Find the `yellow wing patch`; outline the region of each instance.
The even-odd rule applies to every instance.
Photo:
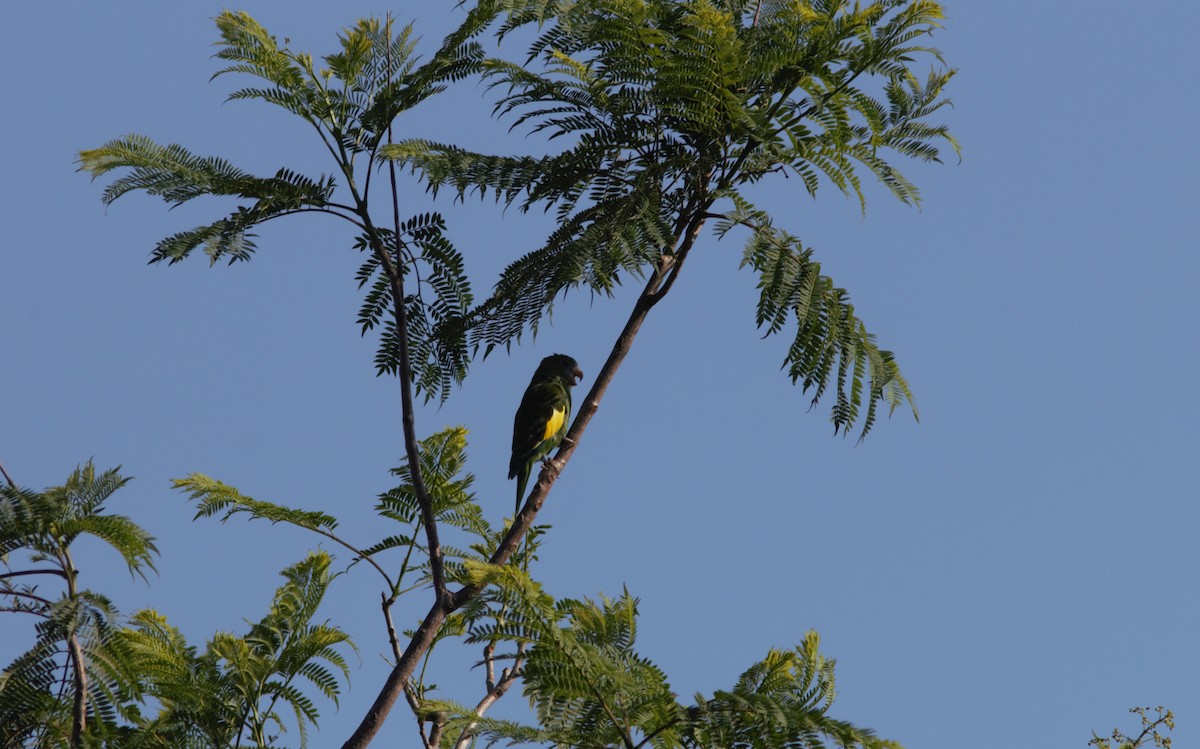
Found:
[[[566,410],[565,406],[554,410],[547,421],[542,441],[546,440],[553,436],[562,426],[565,419]]]

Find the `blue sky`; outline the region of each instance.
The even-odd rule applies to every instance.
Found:
[[[754,277],[737,269],[741,242],[706,240],[668,301],[655,310],[539,520],[552,524],[536,573],[558,597],[630,591],[641,598],[640,651],[665,669],[679,695],[724,688],[771,647],[790,647],[814,627],[840,675],[835,713],[915,749],[1084,746],[1092,732],[1135,727],[1129,706],[1167,704],[1179,715],[1176,746],[1200,744],[1197,623],[1200,411],[1190,377],[1200,367],[1196,189],[1194,39],[1200,8],[1189,3],[1021,2],[947,2],[948,23],[934,41],[957,69],[946,119],[964,146],[963,162],[907,168],[925,197],[918,212],[871,188],[867,214],[830,188],[811,201],[797,184],[773,183],[759,200],[810,246],[885,346],[896,351],[922,408],[920,425],[900,412],[861,444],[833,437],[826,417],[778,371],[786,340],[760,340],[753,323]],[[266,227],[252,263],[210,268],[200,259],[169,268],[145,265],[155,240],[216,216],[215,200],[168,211],[159,201],[131,195],[104,209],[99,186],[74,170],[76,152],[132,131],[227,158],[252,171],[329,169],[309,133],[266,105],[222,101],[237,80],[210,81],[217,3],[14,4],[0,32],[6,111],[1,119],[0,244],[0,460],[22,486],[52,486],[87,458],[137,477],[110,505],[152,531],[163,553],[150,584],[131,580],[111,553],[86,545],[78,555],[86,584],[111,594],[125,612],[152,605],[196,642],[262,614],[282,569],[317,543],[299,531],[259,523],[199,521],[168,480],[197,471],[219,478],[254,497],[337,514],[347,535],[364,543],[381,535],[370,509],[402,451],[396,383],[373,377],[374,341],[357,337],[352,236],[332,220],[300,219]],[[591,383],[637,291],[631,285],[611,300],[569,296],[536,340],[481,362],[444,407],[420,412],[419,433],[465,423],[477,490],[495,523],[511,510],[513,485],[505,480],[513,411],[537,361],[560,350],[577,358]],[[385,671],[376,579],[359,567],[335,585],[324,614],[352,632],[361,652],[340,713],[326,705],[317,746],[340,745],[376,693]],[[461,14],[427,3],[261,3],[238,4],[297,49],[331,52],[339,29],[368,14],[414,20],[429,49]],[[550,223],[490,204],[439,202],[482,296],[506,262],[540,242]],[[504,151],[538,148],[491,119],[483,88],[471,82],[410,116],[402,133]],[[482,674],[463,672],[474,653],[449,653],[435,666],[446,697],[473,704],[482,694]],[[0,662],[28,644],[30,622],[0,617]],[[412,720],[399,706],[378,743],[415,746]],[[409,214],[432,208],[417,185],[408,187]],[[422,597],[396,617],[413,624],[428,604]],[[511,693],[496,714],[520,716],[521,695]]]

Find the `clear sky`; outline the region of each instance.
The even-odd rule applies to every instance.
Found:
[[[760,340],[754,326],[754,276],[738,270],[740,240],[706,240],[667,302],[655,310],[539,520],[553,525],[535,572],[558,597],[630,591],[641,598],[640,651],[665,669],[682,698],[727,687],[770,647],[791,647],[812,627],[839,666],[836,714],[917,749],[1084,746],[1092,732],[1135,727],[1129,706],[1166,704],[1178,713],[1177,746],[1200,745],[1198,402],[1191,376],[1200,369],[1195,51],[1200,5],[1187,2],[949,2],[947,24],[934,41],[958,69],[946,118],[965,148],[963,161],[907,169],[925,196],[917,212],[872,187],[868,214],[830,188],[811,201],[798,184],[774,183],[760,201],[809,245],[907,374],[921,407],[921,424],[899,412],[862,443],[832,437],[824,405],[814,410],[778,369],[787,340]],[[318,539],[266,523],[199,521],[169,479],[203,471],[257,498],[334,513],[347,535],[365,544],[382,535],[370,509],[402,452],[396,383],[373,377],[374,341],[357,337],[356,255],[346,228],[325,218],[299,218],[268,226],[251,263],[209,268],[202,257],[170,268],[145,265],[155,240],[213,218],[225,207],[213,201],[173,210],[139,194],[102,207],[99,186],[74,170],[76,153],[132,131],[226,158],[251,171],[328,169],[308,130],[267,105],[222,101],[237,80],[210,81],[217,2],[10,3],[0,33],[4,111],[0,118],[0,460],[22,486],[53,486],[87,458],[137,478],[110,503],[154,533],[163,554],[149,583],[131,581],[113,554],[87,545],[77,555],[86,584],[110,594],[125,612],[152,605],[196,642],[262,615],[281,570]],[[495,523],[511,510],[513,485],[505,480],[513,413],[536,362],[553,351],[574,355],[591,383],[627,313],[634,287],[611,300],[569,296],[536,340],[481,362],[444,407],[419,413],[419,433],[465,423],[477,490]],[[358,567],[337,582],[323,614],[353,632],[362,661],[338,714],[325,702],[317,747],[341,745],[385,675],[377,579]],[[238,4],[295,48],[330,53],[339,29],[368,14],[414,20],[429,50],[460,15],[447,4],[253,2]],[[545,236],[548,220],[483,204],[439,202],[483,296],[500,268]],[[505,152],[537,147],[490,118],[485,89],[472,82],[402,122],[402,133]],[[435,678],[448,698],[473,704],[482,694],[482,674],[462,670],[476,655],[446,653]],[[28,646],[30,621],[0,616],[0,663]],[[416,746],[412,720],[399,705],[378,744]],[[396,617],[414,625],[428,604],[422,596]],[[512,692],[497,714],[519,716],[523,697]],[[408,214],[432,208],[414,184]]]

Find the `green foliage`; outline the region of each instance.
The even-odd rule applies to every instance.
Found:
[[[1139,749],[1151,744],[1158,749],[1171,749],[1172,739],[1158,730],[1162,727],[1169,731],[1175,728],[1174,713],[1160,705],[1154,708],[1146,707],[1131,708],[1129,712],[1139,715],[1141,723],[1141,732],[1134,738],[1115,728],[1110,737],[1101,737],[1093,733],[1093,739],[1089,742],[1089,746],[1094,746],[1098,749]],[[1151,715],[1152,708],[1155,714]]]
[[[442,541],[441,551],[449,575],[464,582],[463,563],[486,560],[502,536],[487,520],[472,488],[476,478],[466,470],[467,429],[461,425],[444,429],[419,441],[420,473],[431,504],[435,521],[441,529],[451,529],[457,536]],[[391,473],[400,481],[397,485],[378,496],[375,511],[379,516],[405,526],[401,532],[386,536],[362,550],[362,556],[376,558],[388,550],[401,550],[405,554],[397,579],[397,591],[405,575],[414,574],[418,577],[407,589],[430,582],[429,558],[423,535],[420,503],[414,482],[413,467],[404,459]],[[415,560],[411,557],[415,549],[423,554]],[[455,538],[463,540],[465,546],[456,545]]]
[[[683,745],[691,747],[734,746],[750,749],[821,747],[831,743],[837,746],[884,749],[900,747],[896,742],[878,739],[873,732],[830,717],[827,713],[835,698],[833,661],[820,656],[818,635],[810,630],[801,644],[791,651],[771,650],[766,657],[743,673],[732,690],[716,692],[710,700],[696,694],[696,704],[689,709]]]
[[[283,167],[270,177],[256,177],[217,157],[196,156],[180,145],[161,146],[141,135],[128,136],[80,153],[79,167],[96,178],[120,171],[101,196],[106,205],[132,191],[142,191],[175,205],[206,195],[237,198],[241,203],[226,217],[160,240],[152,252],[150,262],[179,262],[201,246],[211,262],[248,260],[256,249],[253,229],[272,219],[311,211],[348,220],[360,235],[356,246],[370,255],[358,271],[359,284],[368,290],[359,320],[365,335],[402,303],[408,316],[408,341],[415,387],[428,398],[444,398],[465,377],[470,359],[466,335],[466,316],[474,302],[461,255],[446,237],[444,221],[436,214],[420,214],[402,223],[393,183],[389,201],[397,218],[379,224],[367,208],[373,180],[379,170],[378,149],[389,140],[394,119],[454,81],[480,70],[483,49],[470,38],[491,19],[490,11],[476,9],[424,64],[418,64],[410,26],[396,31],[391,20],[363,19],[340,35],[340,51],[326,56],[320,68],[311,55],[287,49],[246,13],[225,11],[216,18],[221,37],[215,57],[227,64],[213,76],[235,74],[260,79],[264,85],[241,88],[230,94],[230,100],[258,100],[285,109],[308,123],[335,164],[334,175],[308,177]],[[400,368],[397,326],[394,319],[384,322],[376,361],[380,374],[397,374]],[[410,278],[409,290],[399,294],[397,281]]]
[[[474,154],[452,145],[413,141],[383,147],[383,153],[420,171],[433,190],[452,189],[460,198],[477,191],[527,210],[536,206],[555,209],[560,225],[542,246],[509,265],[489,298],[472,312],[471,342],[490,351],[537,329],[560,295],[578,287],[609,295],[624,275],[674,278],[706,220],[721,218],[720,235],[734,225],[748,225],[753,236],[744,260],[764,278],[758,323],[777,333],[787,313],[798,319],[796,336],[784,359],[790,376],[820,399],[832,382],[837,397],[831,416],[836,432],[858,425],[863,436],[873,427],[878,401],[892,409],[912,398],[891,354],[879,349],[843,292],[826,279],[814,295],[796,286],[820,275],[795,239],[769,229],[769,221],[745,224],[746,192],[773,173],[795,175],[810,195],[825,181],[866,203],[861,173],[872,175],[903,203],[918,204],[919,192],[888,159],[890,154],[927,161],[940,159],[939,141],[958,148],[945,127],[924,121],[947,103],[941,92],[955,71],[936,67],[921,80],[914,71],[921,57],[940,64],[937,51],[921,43],[941,19],[941,4],[924,0],[884,0],[863,4],[836,1],[781,3],[650,0],[550,1],[508,5],[500,36],[534,24],[539,30],[525,64],[487,60],[484,74],[500,96],[495,110],[514,125],[568,144],[559,153],[539,158]]]
[[[480,2],[426,63],[418,64],[411,27],[395,31],[391,22],[365,18],[339,36],[340,50],[322,59],[288,49],[246,13],[223,12],[216,21],[222,37],[216,57],[227,64],[215,74],[252,76],[266,83],[233,91],[230,99],[255,99],[283,108],[310,124],[335,163],[350,200],[338,203],[334,176],[307,177],[283,167],[270,177],[253,177],[220,158],[195,156],[179,145],[160,146],[142,136],[128,136],[80,154],[80,167],[95,177],[126,169],[103,192],[106,204],[136,189],[176,204],[207,194],[248,200],[222,219],[166,238],[155,247],[151,261],[178,262],[200,246],[211,259],[247,260],[255,249],[253,228],[273,218],[311,210],[348,219],[360,230],[356,246],[368,254],[356,276],[366,295],[358,319],[363,331],[379,328],[378,372],[396,375],[401,370],[399,306],[407,317],[407,342],[417,391],[443,400],[466,375],[473,350],[507,346],[538,326],[562,293],[582,287],[609,296],[624,277],[678,271],[706,221],[719,217],[718,235],[739,224],[752,230],[745,260],[762,278],[758,321],[774,334],[789,314],[798,321],[783,366],[818,402],[832,384],[834,432],[858,427],[864,437],[875,423],[878,405],[914,404],[892,353],[880,349],[842,290],[826,279],[817,290],[805,287],[811,254],[792,236],[769,229],[770,219],[746,223],[747,191],[774,173],[795,175],[810,195],[825,181],[865,204],[864,171],[906,203],[917,204],[921,195],[889,158],[939,160],[943,143],[958,148],[945,126],[926,121],[948,103],[942,91],[954,73],[923,40],[938,27],[942,6],[928,0],[881,0],[863,5],[839,1],[776,3],[699,0]],[[443,219],[434,213],[378,225],[366,207],[381,155],[419,170],[432,188],[488,194],[523,208],[554,208],[560,224],[543,245],[510,264],[488,299],[476,305],[461,254],[447,239]],[[423,141],[390,142],[394,119],[454,81],[481,71],[499,96],[495,111],[514,125],[568,144],[560,153],[540,158],[487,155]],[[532,24],[539,28],[524,65],[485,57],[476,37],[501,13],[500,38]],[[922,78],[915,71],[922,57],[936,65]]]
[[[339,673],[348,678],[349,666],[337,646],[350,643],[347,635],[335,625],[311,622],[330,582],[330,557],[323,552],[315,552],[281,572],[286,581],[276,592],[268,613],[243,635],[217,632],[202,652],[187,644],[182,634],[154,610],[139,611],[132,619],[132,626],[115,634],[118,646],[141,676],[143,696],[153,698],[161,708],[153,717],[140,718],[129,740],[131,747],[209,747],[216,749],[237,745],[274,746],[280,733],[288,728],[282,710],[291,710],[302,747],[307,745],[307,726],[318,722],[318,710],[300,686],[305,683],[336,704],[340,691]]]
[[[119,552],[132,572],[142,574],[158,551],[149,535],[126,517],[105,513],[104,502],[127,481],[115,469],[98,474],[90,462],[72,473],[65,484],[41,492],[0,486],[0,541],[5,571],[0,574],[0,609],[37,616],[35,644],[0,672],[0,747],[63,747],[84,742],[122,747],[231,747],[240,739],[255,746],[269,746],[286,726],[280,708],[290,708],[304,744],[307,726],[319,717],[314,702],[300,687],[304,684],[336,703],[340,690],[338,675],[348,676],[348,665],[337,647],[349,640],[338,627],[311,622],[330,582],[330,557],[321,551],[282,571],[287,582],[278,589],[267,615],[242,636],[219,632],[199,654],[165,618],[151,610],[137,613],[126,628],[109,600],[97,592],[75,589],[76,570],[69,548],[80,535],[96,536]],[[188,485],[194,496],[205,496],[207,513],[257,512],[267,517],[325,527],[333,520],[319,513],[290,514],[281,508],[247,500],[226,486],[199,476]],[[57,599],[41,590],[43,577],[62,581],[66,589]],[[76,736],[71,713],[81,699],[87,725]],[[161,708],[155,717],[144,717],[142,710],[150,698]],[[78,673],[73,650],[82,655],[83,673]]]
[[[80,686],[76,681],[76,666],[69,652],[76,643],[84,659],[84,669],[90,676],[114,657],[110,639],[117,613],[108,599],[90,591],[81,591],[73,595],[65,593],[56,600],[29,607],[29,598],[24,599],[25,607],[10,609],[34,613],[39,619],[35,626],[36,639],[34,645],[7,665],[0,674],[0,746],[67,746],[72,737],[72,705]],[[92,678],[84,682],[81,694],[91,737],[109,735],[124,694],[119,685]],[[12,591],[6,591],[8,596],[21,595]]]
[[[113,493],[130,481],[119,474],[119,467],[98,474],[90,461],[74,471],[63,485],[49,488],[41,493],[0,485],[0,556],[8,566],[10,554],[19,549],[27,551],[32,562],[49,562],[62,570],[68,548],[80,535],[90,535],[104,542],[120,554],[132,572],[141,574],[145,568],[153,569],[153,556],[158,552],[151,537],[126,516],[107,514],[103,505]]]
[[[172,264],[181,260],[202,244],[212,264],[228,256],[229,262],[248,259],[256,247],[249,229],[273,218],[307,210],[319,210],[327,205],[334,191],[334,178],[325,175],[312,179],[282,168],[269,178],[253,177],[220,158],[196,156],[177,144],[161,146],[142,135],[129,135],[124,138],[110,141],[99,148],[80,152],[80,166],[96,178],[116,169],[129,169],[128,173],[112,181],[101,197],[107,205],[131,191],[141,190],[176,205],[207,195],[231,196],[255,201],[239,207],[230,215],[213,223],[173,235],[159,242],[151,254],[152,262],[167,261]]]
[[[435,519],[440,524],[463,531],[471,536],[486,542],[494,539],[495,532],[486,520],[471,488],[475,480],[474,474],[465,472],[466,461],[467,429],[461,426],[446,428],[420,441],[420,469],[422,478],[432,503]],[[401,482],[397,486],[379,496],[376,510],[380,516],[413,526],[414,530],[420,521],[419,503],[413,480],[413,469],[406,460],[390,472]]]
[[[832,416],[835,432],[857,422],[865,402],[860,437],[864,437],[876,421],[878,404],[885,403],[890,412],[907,401],[917,417],[915,400],[891,352],[877,347],[875,337],[855,314],[847,292],[835,286],[831,278],[820,273],[820,264],[812,259],[812,250],[803,246],[799,239],[772,226],[769,217],[743,204],[736,211],[717,222],[717,232],[722,235],[737,225],[752,227],[752,234],[745,247],[742,263],[758,270],[760,297],[755,320],[769,336],[780,332],[790,319],[795,319],[797,330],[785,364],[792,381],[801,383],[804,392],[813,391],[812,405],[816,405],[830,384],[836,389]]]
[[[811,250],[751,202],[753,190],[775,189],[782,174],[812,197],[826,184],[866,205],[865,179],[873,177],[900,201],[917,205],[920,193],[891,163],[897,157],[937,162],[944,147],[958,148],[945,127],[926,121],[948,102],[941,92],[954,73],[924,41],[938,27],[942,6],[929,0],[799,0],[482,0],[425,63],[418,60],[412,29],[368,18],[342,31],[337,51],[321,59],[287,48],[244,12],[220,13],[217,75],[255,78],[229,98],[267,102],[306,121],[334,163],[331,174],[307,177],[285,167],[265,178],[223,161],[133,134],[79,154],[82,171],[113,178],[102,195],[106,205],[135,190],[177,205],[209,194],[236,201],[232,214],[158,242],[151,259],[174,264],[201,247],[212,263],[250,259],[256,227],[275,218],[309,212],[339,217],[355,226],[361,332],[378,334],[377,373],[402,377],[408,459],[392,472],[399,485],[379,496],[376,512],[401,525],[366,546],[349,543],[332,515],[261,501],[199,473],[174,482],[197,504],[197,518],[245,516],[296,525],[340,544],[384,577],[383,608],[399,676],[384,691],[401,683],[429,747],[457,732],[462,740],[583,746],[894,747],[828,713],[834,698],[833,669],[811,632],[794,651],[771,651],[728,690],[681,705],[660,669],[636,652],[636,599],[554,600],[526,573],[543,527],[533,527],[505,567],[489,563],[506,534],[484,519],[466,465],[466,429],[455,426],[417,442],[412,430],[412,390],[444,400],[481,349],[485,355],[537,329],[560,295],[579,289],[609,296],[630,275],[647,281],[633,314],[643,314],[669,292],[707,225],[719,239],[736,229],[749,232],[741,262],[758,276],[757,323],[767,336],[795,330],[783,366],[815,404],[831,394],[834,432],[871,431],[880,408],[916,405],[892,353],[879,347],[844,290],[823,273]],[[302,744],[318,716],[311,689],[336,703],[348,667],[338,647],[349,640],[335,625],[311,623],[330,581],[330,556],[320,552],[287,569],[267,615],[242,635],[217,633],[201,652],[155,611],[139,612],[125,629],[101,595],[76,590],[66,545],[85,532],[117,547],[135,573],[151,563],[152,541],[125,519],[99,513],[99,503],[122,479],[106,476],[78,480],[92,491],[2,494],[0,553],[26,548],[33,562],[54,562],[70,590],[56,602],[0,576],[13,610],[35,608],[44,619],[36,646],[0,676],[0,697],[14,696],[14,742],[77,743],[68,703],[52,692],[73,674],[63,643],[87,652],[89,735],[128,747],[271,746],[294,723]],[[402,165],[419,172],[434,193],[477,194],[528,210],[553,211],[559,225],[541,246],[510,263],[487,300],[474,300],[463,254],[451,243],[443,216],[425,211],[401,221],[395,171]],[[562,148],[544,157],[490,155],[425,141],[392,142],[395,118],[451,83],[478,72],[490,83],[499,117]],[[484,647],[488,697],[498,699],[519,674],[539,725],[524,726],[433,698],[437,687],[424,676],[434,645],[452,639]],[[423,626],[420,672],[398,643],[390,608],[402,594],[434,584],[436,600]],[[533,40],[524,63],[486,58],[476,38],[496,22],[501,41],[518,32]],[[386,206],[379,221],[367,204]],[[496,681],[494,663],[509,663]]]
[[[401,224],[399,238],[394,241],[392,232],[380,231],[387,243],[415,251],[408,261],[400,264],[401,272],[412,270],[415,290],[405,296],[410,348],[416,387],[429,396],[440,392],[443,401],[453,386],[465,377],[470,361],[467,339],[467,313],[474,300],[462,255],[445,236],[446,226],[441,214],[429,213],[416,216]],[[375,360],[378,374],[398,375],[400,370],[399,341],[395,320],[391,315],[393,298],[391,283],[377,254],[371,254],[362,263],[356,276],[360,289],[370,286],[358,317],[363,334],[382,324],[381,342]],[[371,251],[371,236],[363,235],[355,245],[361,250]]]
[[[211,517],[223,512],[221,519],[223,523],[238,514],[249,514],[253,518],[266,519],[273,523],[284,522],[312,530],[334,530],[337,526],[337,518],[321,512],[297,510],[285,506],[253,499],[242,494],[236,488],[201,474],[193,474],[187,478],[173,480],[174,487],[184,491],[198,506],[195,518]]]
[[[731,690],[716,692],[710,699],[697,694],[693,706],[679,705],[662,670],[635,651],[637,601],[626,591],[617,599],[555,601],[518,567],[470,563],[466,568],[473,584],[490,586],[505,615],[488,624],[472,623],[469,642],[502,641],[531,644],[523,670],[524,690],[537,714],[537,727],[487,718],[450,703],[429,703],[428,707],[451,710],[453,717],[447,726],[453,732],[469,730],[489,746],[499,743],[538,743],[558,746],[699,747],[725,746],[790,749],[818,748],[830,745],[868,749],[896,748],[898,744],[876,738],[872,732],[827,715],[834,701],[834,663],[819,654],[819,638],[811,631],[794,651],[773,651],[742,674]]]
[[[0,674],[0,746],[7,748],[24,746],[38,740],[47,744],[51,741],[66,745],[70,730],[69,706],[57,697],[63,653],[60,644],[65,638],[63,633],[44,626],[39,628],[37,641],[33,647],[6,666]]]
[[[75,469],[64,484],[40,492],[0,485],[0,610],[36,617],[34,646],[0,671],[0,746],[63,746],[83,738],[73,726],[73,710],[80,709],[90,738],[108,735],[133,691],[114,679],[98,678],[119,661],[111,640],[118,613],[102,594],[76,587],[78,572],[70,548],[82,536],[94,536],[119,553],[131,572],[141,575],[152,566],[157,549],[151,536],[127,517],[106,512],[105,502],[128,481],[115,468],[99,474],[91,462]],[[44,590],[49,581],[61,586],[57,592]]]

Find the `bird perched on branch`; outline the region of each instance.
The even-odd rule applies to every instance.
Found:
[[[519,512],[533,466],[561,444],[568,428],[572,410],[571,389],[584,375],[574,358],[560,354],[554,354],[543,359],[525,392],[515,416],[509,479],[517,478],[516,512]]]

